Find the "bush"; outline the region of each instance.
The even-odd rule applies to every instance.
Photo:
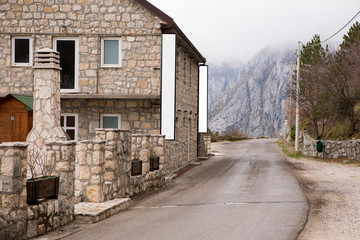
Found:
[[[246,139],[248,139],[248,138],[245,134],[241,133],[238,129],[229,129],[221,133],[221,135],[217,130],[214,134],[210,129],[208,131],[211,135],[211,142],[228,141],[238,141]]]
[[[296,130],[295,125],[292,125],[290,128],[290,136],[291,140],[293,140],[294,142],[295,138]]]

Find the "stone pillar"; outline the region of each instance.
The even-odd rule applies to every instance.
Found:
[[[131,131],[127,130],[121,130],[119,134],[118,151],[118,156],[121,161],[121,165],[119,171],[120,175],[118,180],[119,188],[119,197],[128,197],[129,195],[130,189],[131,167],[131,143],[132,135]]]
[[[51,175],[56,175],[60,177],[59,194],[65,197],[69,198],[73,198],[75,194],[75,185],[74,187],[75,179],[75,148],[76,142],[72,141],[53,141],[51,142],[46,142],[48,163],[52,163],[53,165],[52,169],[54,170]]]
[[[75,181],[76,189],[81,195],[83,201],[96,202],[103,202],[105,198],[104,195],[104,163],[105,141],[101,140],[88,140],[77,143],[76,150],[76,162],[75,175],[76,179]]]
[[[26,206],[26,194],[25,190],[26,188],[25,183],[27,162],[26,161],[27,149],[28,143],[5,143],[0,145],[0,197],[1,201],[0,204],[0,208],[17,208]]]
[[[26,168],[27,164],[26,160],[28,143],[4,143],[0,145],[0,239],[19,239],[26,234],[27,228],[26,221],[27,221],[26,198]]]
[[[104,182],[105,180],[104,190],[105,200],[110,200],[116,197],[118,190],[118,181],[117,181],[120,176],[119,170],[121,162],[118,156],[118,149],[119,135],[120,129],[96,129],[96,140],[106,140],[105,145],[105,165]]]
[[[199,133],[198,136],[198,157],[207,157],[210,155],[211,151],[211,136],[207,133]]]
[[[61,140],[67,140],[67,136],[60,125],[60,115],[61,111],[60,102],[60,76],[59,53],[51,49],[46,48],[35,52],[34,68],[34,94],[33,117],[33,127],[28,135],[27,140],[30,144],[29,148],[30,162],[33,162],[33,158],[35,153],[44,161],[46,154],[44,146],[46,140],[56,141]]]
[[[150,135],[149,143],[150,145],[150,155],[159,157],[160,166],[160,170],[163,170],[165,173],[168,168],[167,163],[165,159],[165,136],[163,135],[157,135],[153,134],[155,135]]]

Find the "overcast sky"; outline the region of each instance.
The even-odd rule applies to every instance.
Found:
[[[210,63],[217,63],[228,60],[239,59],[246,62],[260,50],[265,47],[275,45],[289,45],[297,47],[297,41],[309,42],[314,34],[319,34],[322,40],[328,38],[346,24],[360,9],[360,0],[304,0],[298,1],[286,0],[183,0],[147,0],[171,17]],[[351,24],[328,43],[334,46],[342,42],[342,37],[348,30]],[[356,20],[360,22],[360,16]]]

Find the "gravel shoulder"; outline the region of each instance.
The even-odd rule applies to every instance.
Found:
[[[297,177],[309,201],[310,210],[309,211],[308,221],[298,238],[300,240],[327,239],[360,239],[360,164],[347,164],[328,162],[312,159],[302,158],[300,159],[288,158],[289,165]]]

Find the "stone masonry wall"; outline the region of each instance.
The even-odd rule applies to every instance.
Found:
[[[76,165],[75,172],[76,180],[75,182],[76,190],[81,197],[81,201],[100,202],[105,201],[104,192],[104,163],[105,141],[101,140],[85,140],[77,143],[76,150]]]
[[[129,197],[155,187],[159,187],[165,183],[165,174],[168,173],[167,168],[167,164],[164,153],[165,143],[163,135],[131,134],[130,130],[108,129],[96,129],[96,140],[87,140],[77,143],[77,151],[76,178],[75,182],[76,188],[76,195],[81,197],[81,201],[100,202],[122,197]],[[131,161],[135,159],[142,160],[142,174],[138,176],[131,176]],[[160,170],[150,171],[149,156],[159,156]]]
[[[316,145],[317,141],[312,138],[308,135],[304,133],[303,143],[302,154],[306,156],[316,157],[333,158],[348,158],[352,160],[360,160],[360,140],[348,140],[344,141],[334,140],[323,140],[325,145],[325,149],[324,153],[318,153],[316,150]]]
[[[205,133],[199,133],[198,136],[198,156],[201,157],[208,157],[211,153],[211,138],[210,134]]]
[[[141,6],[130,0],[114,1],[116,0],[94,1],[72,0],[55,0],[43,1],[27,0],[19,2],[10,0],[4,0],[0,6],[0,63],[2,67],[0,73],[0,94],[5,95],[9,93],[32,93],[32,80],[33,71],[31,67],[16,67],[11,65],[11,39],[15,36],[26,36],[32,38],[34,51],[43,48],[53,48],[53,38],[58,37],[68,37],[77,38],[79,42],[79,92],[94,94],[143,94],[160,95],[160,73],[159,69],[161,61],[161,21]],[[122,41],[122,68],[104,68],[100,66],[101,42],[102,37],[120,37]]]
[[[59,194],[58,199],[54,199],[42,201],[37,205],[30,206],[26,204],[26,182],[27,160],[27,143],[4,143],[0,145],[0,239],[25,239],[37,236],[51,230],[66,224],[73,220],[74,216],[74,169],[75,165],[74,146],[74,142],[50,142],[45,145],[48,150],[47,158],[51,159],[51,162],[54,168],[53,174],[60,176]]]
[[[4,143],[0,145],[0,239],[15,239],[20,237],[18,236],[26,235],[27,231],[27,216],[26,193],[25,185],[26,181],[27,162],[26,161],[28,144],[24,143]]]
[[[119,197],[124,197],[129,196],[129,187],[131,167],[131,131],[127,130],[111,129],[96,129],[96,139],[101,140],[106,140],[105,145],[105,167],[104,171],[105,185],[105,191],[104,189],[105,198],[109,200]]]
[[[185,165],[189,162],[197,159],[197,144],[198,138],[197,134],[198,130],[198,73],[198,65],[184,49],[181,47],[177,47],[176,70],[176,106],[175,141],[167,141],[166,146],[166,158],[169,159],[169,168],[174,170]]]
[[[160,110],[158,100],[136,100],[94,99],[62,99],[61,104],[62,113],[78,113],[78,119],[79,123],[78,128],[78,140],[82,140],[95,139],[96,133],[95,129],[100,127],[100,114],[121,114],[121,129],[128,130],[132,130],[132,133],[147,134],[160,134]]]
[[[162,135],[155,135],[137,134],[132,135],[131,156],[132,160],[142,160],[142,174],[138,176],[132,176],[130,179],[130,188],[129,190],[130,196],[146,191],[151,188],[159,187],[165,184],[165,176],[168,172],[168,162],[165,156],[165,137]],[[150,156],[155,156],[159,157],[159,170],[150,171]]]

